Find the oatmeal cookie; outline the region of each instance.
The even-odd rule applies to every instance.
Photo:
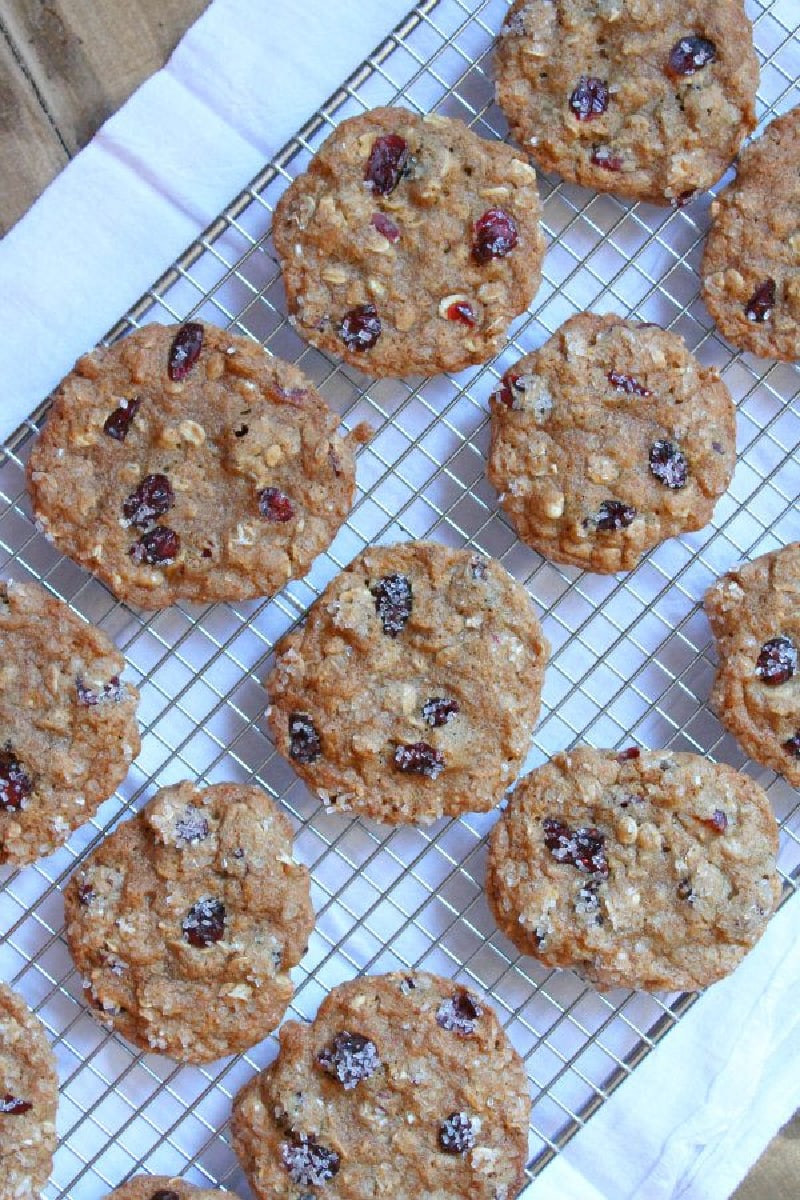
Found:
[[[270,695],[269,726],[276,745],[310,787],[334,810],[350,809],[387,823],[430,822],[442,816],[493,808],[514,779],[526,753],[538,714],[544,666],[549,651],[528,593],[497,562],[425,541],[368,548],[331,582],[309,612],[304,626],[286,635],[276,647],[276,662],[265,686]]]
[[[724,725],[734,734],[747,753],[756,761],[783,774],[795,787],[800,787],[800,563],[800,543],[763,555],[723,576],[707,591],[704,603],[716,642],[719,663],[710,703]]]
[[[700,365],[678,335],[617,317],[582,313],[568,320],[542,347],[509,370],[491,401],[491,446],[487,474],[520,538],[551,560],[605,573],[634,569],[641,556],[664,539],[708,524],[715,504],[728,485],[735,466],[735,407],[717,371]]]
[[[516,0],[507,16],[496,54],[497,96],[516,139],[544,170],[558,172],[564,179],[602,191],[661,204],[684,205],[697,190],[707,189],[724,173],[756,122],[754,104],[760,69],[743,0]]]
[[[539,285],[544,241],[539,225],[540,208],[535,170],[507,145],[483,140],[461,122],[432,114],[420,117],[402,108],[380,108],[342,122],[279,201],[273,223],[274,244],[282,264],[291,320],[307,340],[375,377],[455,371],[486,360],[503,348],[509,323],[529,306]]]
[[[353,980],[334,989],[324,1001],[312,1025],[287,1022],[280,1030],[280,1057],[241,1091],[233,1104],[233,1144],[255,1195],[262,1200],[300,1200],[317,1194],[344,1200],[372,1200],[376,1195],[408,1200],[426,1197],[438,1200],[513,1200],[523,1184],[530,1102],[524,1067],[488,1004],[458,984],[423,972],[396,973]]]
[[[26,864],[52,852],[66,841],[71,832],[89,820],[125,777],[141,746],[136,714],[139,694],[136,688],[119,680],[126,661],[104,633],[84,622],[64,604],[35,583],[0,583],[0,848],[0,863]]]
[[[0,1195],[5,1200],[33,1200],[45,1186],[50,1174],[56,1143],[56,1115],[58,1100],[58,1081],[55,1058],[41,1023],[30,1011],[22,998],[0,982]]]
[[[782,890],[774,862],[779,839],[777,825],[764,791],[753,781],[728,766],[714,764],[695,754],[632,749],[618,753],[582,747],[557,756],[520,782],[491,836],[486,891],[498,925],[520,950],[553,967],[570,967],[601,989],[625,988],[685,990],[702,989],[732,971],[762,934]]]
[[[161,790],[136,817],[120,825],[89,857],[71,879],[65,894],[66,933],[71,952],[101,1020],[144,1049],[163,1052],[181,1061],[201,1063],[249,1048],[277,1026],[293,993],[289,971],[303,956],[313,924],[307,868],[292,862],[292,826],[259,788],[224,783],[201,789],[186,781]]]
[[[760,356],[792,361],[800,358],[800,106],[773,121],[761,138],[747,146],[740,159],[736,179],[712,204],[712,224],[706,245],[702,267],[704,301],[723,335],[735,346]]]
[[[139,1175],[123,1184],[107,1196],[105,1200],[218,1200],[224,1194],[218,1190],[200,1188],[173,1177]]]
[[[298,369],[268,355],[259,344],[205,324],[191,323],[178,327],[152,324],[82,358],[57,391],[46,426],[32,451],[27,480],[38,523],[59,549],[99,576],[119,598],[151,610],[184,599],[199,602],[246,599],[275,594],[288,580],[304,575],[315,557],[327,548],[349,511],[354,493],[353,443],[368,436],[363,425],[346,439],[336,435],[337,417]]]

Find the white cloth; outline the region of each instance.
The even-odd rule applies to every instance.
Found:
[[[185,37],[167,67],[147,82],[57,179],[0,246],[0,375],[6,389],[0,409],[0,436],[6,436],[44,398],[82,352],[94,344],[404,16],[412,0],[382,0],[378,3],[338,0],[216,0]],[[797,939],[800,895],[773,920],[765,937],[734,976],[709,991],[527,1190],[532,1200],[725,1200],[766,1144],[800,1103],[800,944]]]

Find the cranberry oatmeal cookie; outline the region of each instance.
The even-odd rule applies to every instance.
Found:
[[[553,967],[570,967],[601,989],[626,988],[686,990],[702,989],[732,971],[762,934],[782,890],[774,862],[779,839],[777,825],[764,791],[747,776],[693,754],[632,749],[618,753],[582,748],[560,754],[520,782],[491,836],[486,891],[498,925],[520,950]]]
[[[497,48],[497,95],[515,137],[544,170],[558,172],[564,179],[602,191],[661,204],[684,205],[696,191],[707,189],[724,173],[756,122],[754,104],[760,70],[742,0],[517,0],[509,11]]]
[[[268,355],[260,345],[207,324],[191,323],[180,326],[149,325],[110,347],[83,357],[57,391],[48,421],[31,455],[28,478],[36,518],[57,547],[100,577],[119,598],[152,610],[182,599],[197,601],[238,600],[274,594],[290,579],[304,575],[315,557],[327,547],[350,510],[354,491],[354,443],[366,439],[365,425],[344,439],[335,433],[339,420],[298,369]]]
[[[388,823],[430,822],[442,816],[491,809],[514,779],[526,753],[538,714],[544,666],[549,651],[528,593],[497,562],[427,541],[367,549],[331,582],[309,612],[304,626],[285,636],[276,647],[276,663],[265,685],[270,696],[269,726],[276,745],[310,787],[334,810],[350,809]]]
[[[141,746],[136,716],[139,692],[119,679],[126,661],[106,635],[83,621],[64,604],[35,583],[0,583],[0,863],[28,864],[60,847],[73,830],[89,820],[125,777]]]
[[[309,341],[375,377],[455,371],[486,360],[502,348],[510,322],[528,307],[538,287],[545,243],[539,227],[540,208],[535,170],[507,145],[483,140],[460,122],[432,114],[420,117],[402,108],[380,108],[341,123],[278,204],[273,224],[274,242],[283,270],[289,308],[295,326]]]
[[[720,330],[733,345],[757,355],[791,361],[800,359],[800,106],[773,121],[762,137],[745,148],[738,165],[737,178],[712,204],[712,224],[705,249],[702,267],[704,301]]]
[[[0,1196],[5,1200],[32,1200],[40,1194],[49,1179],[56,1142],[56,1115],[58,1100],[58,1082],[55,1059],[43,1027],[19,995],[0,982]]]
[[[735,464],[735,407],[716,370],[702,367],[678,335],[617,317],[582,313],[568,320],[539,350],[525,357],[506,373],[491,401],[491,446],[487,474],[520,538],[551,560],[605,573],[634,569],[642,555],[665,539],[708,524],[715,504],[730,482]]]
[[[710,703],[724,725],[734,734],[747,753],[756,761],[783,774],[795,787],[800,787],[800,543],[794,543],[739,567],[719,579],[706,593],[704,604],[717,645],[719,663]]]
[[[127,1181],[107,1196],[105,1200],[220,1200],[224,1193],[215,1189],[206,1189],[197,1187],[174,1177],[152,1176],[139,1175]]]
[[[289,970],[300,961],[313,925],[308,870],[292,861],[292,830],[288,821],[259,788],[224,783],[202,789],[185,782],[161,790],[136,817],[120,825],[73,875],[65,894],[66,935],[74,959],[101,1020],[144,1049],[163,1052],[183,1062],[202,1063],[251,1047],[278,1025],[293,993]]]
[[[462,986],[427,973],[396,973],[355,980],[336,987],[324,1001],[312,1025],[287,1022],[280,1030],[280,1057],[241,1091],[233,1104],[233,1144],[255,1195],[262,1200],[305,1200],[312,1196],[358,1200],[384,1196],[399,1200],[427,1197],[437,1200],[513,1200],[524,1183],[530,1101],[524,1067],[490,1007]]]

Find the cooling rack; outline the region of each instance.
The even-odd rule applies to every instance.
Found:
[[[537,1175],[693,1002],[689,995],[598,994],[569,971],[550,971],[519,955],[493,925],[482,892],[489,813],[397,830],[327,812],[274,753],[263,723],[265,676],[274,642],[301,617],[332,576],[368,543],[426,536],[493,554],[530,589],[554,651],[545,681],[543,711],[527,767],[572,744],[665,746],[698,751],[747,771],[766,787],[781,824],[780,867],[788,897],[800,878],[800,798],[785,782],[748,761],[707,708],[714,656],[700,602],[706,586],[733,563],[798,538],[800,422],[798,370],[735,353],[717,336],[699,297],[698,269],[711,197],[680,211],[630,204],[542,177],[544,224],[550,244],[536,304],[514,325],[508,351],[485,367],[430,380],[370,382],[305,345],[290,326],[269,233],[272,207],[338,121],[377,104],[398,103],[463,119],[488,139],[506,136],[506,126],[493,100],[491,52],[507,0],[424,0],[108,336],[111,340],[148,321],[200,317],[256,339],[277,355],[299,363],[350,428],[367,419],[377,432],[358,463],[359,492],[350,520],[303,580],[291,583],[270,602],[199,607],[182,604],[150,616],[130,609],[50,546],[32,525],[23,468],[47,404],[18,429],[0,455],[0,548],[3,577],[37,579],[113,637],[127,657],[129,677],[141,688],[142,753],[119,791],[61,851],[22,871],[0,870],[0,977],[21,989],[50,1032],[61,1068],[60,1145],[46,1197],[96,1200],[135,1170],[175,1175],[249,1195],[225,1134],[232,1095],[276,1052],[273,1038],[236,1058],[198,1069],[139,1052],[101,1027],[89,1011],[63,939],[62,887],[75,865],[119,819],[142,805],[159,786],[184,779],[257,781],[290,813],[296,829],[296,855],[311,868],[317,922],[308,953],[296,974],[292,1016],[310,1019],[329,988],[357,974],[417,966],[458,978],[490,999],[527,1064],[532,1097],[529,1173]],[[514,538],[485,479],[488,397],[507,364],[539,345],[567,316],[585,307],[634,315],[680,332],[702,361],[719,368],[738,405],[738,467],[709,527],[659,546],[628,576],[602,577],[550,564]],[[753,0],[748,6],[762,63],[758,113],[762,123],[800,101],[800,14],[793,0]]]

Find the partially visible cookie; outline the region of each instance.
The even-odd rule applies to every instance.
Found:
[[[223,1194],[220,1190],[199,1188],[180,1179],[172,1177],[139,1175],[131,1179],[107,1195],[105,1200],[218,1200]]]
[[[530,1105],[525,1069],[490,1007],[459,984],[419,971],[355,979],[334,989],[324,1001],[312,1025],[288,1022],[281,1027],[279,1058],[240,1092],[233,1105],[232,1143],[254,1192],[261,1200],[299,1200],[317,1195],[344,1200],[371,1200],[379,1195],[399,1200],[464,1200],[514,1200],[523,1184]]]
[[[120,679],[126,660],[104,633],[83,621],[62,602],[34,583],[0,583],[0,863],[26,864],[48,854],[64,843],[72,831],[86,822],[121,783],[141,746],[136,716],[138,690]]]
[[[368,548],[334,579],[310,610],[304,626],[285,636],[277,646],[275,666],[265,684],[270,697],[269,724],[276,746],[313,790],[336,811],[350,809],[388,823],[429,822],[441,816],[489,810],[513,781],[526,754],[538,714],[543,673],[549,649],[527,592],[497,562],[428,541]]]
[[[539,285],[544,241],[539,225],[540,206],[535,171],[522,156],[502,143],[485,141],[461,122],[433,114],[419,116],[402,108],[380,108],[342,122],[279,201],[273,223],[274,245],[280,258],[292,322],[309,341],[375,377],[456,371],[492,357],[505,343],[509,323],[529,305]]]
[[[563,178],[602,191],[662,204],[683,205],[696,191],[707,189],[722,175],[736,155],[744,137],[755,127],[755,95],[760,71],[743,0],[516,0],[509,11],[497,48],[497,96],[516,139],[544,170],[557,171]]]
[[[712,203],[712,222],[701,267],[704,301],[723,335],[734,345],[760,356],[792,361],[800,358],[800,106],[773,121],[761,138],[748,145],[739,161],[736,180]]]
[[[666,538],[705,526],[732,476],[736,459],[735,407],[716,369],[702,367],[677,334],[610,315],[582,313],[568,320],[539,350],[525,357],[507,372],[491,403],[491,445],[487,474],[519,536],[549,559],[600,572],[631,570],[645,553]]]
[[[498,925],[520,950],[553,967],[570,967],[601,989],[626,988],[685,990],[702,989],[732,971],[762,934],[781,894],[775,863],[779,832],[766,795],[752,780],[728,766],[714,764],[697,755],[664,751],[600,751],[583,747],[557,756],[521,781],[491,836],[486,892]]]
[[[706,593],[704,604],[717,645],[718,666],[710,703],[724,725],[734,734],[747,753],[756,761],[783,774],[793,786],[800,787],[800,543],[794,543],[734,569],[718,580]]]
[[[293,993],[289,970],[302,959],[313,924],[307,868],[292,862],[292,826],[260,788],[223,783],[203,789],[185,782],[161,790],[136,817],[120,825],[75,872],[65,892],[66,938],[99,1018],[143,1049],[161,1051],[181,1061],[202,1063],[251,1047],[277,1026]]]
[[[48,420],[31,454],[27,477],[37,521],[57,547],[102,579],[119,598],[151,610],[184,599],[200,602],[247,599],[275,594],[290,579],[304,575],[315,557],[327,548],[350,510],[355,487],[354,446],[366,436],[364,425],[344,439],[335,432],[339,419],[298,369],[267,354],[260,345],[207,324],[191,323],[180,326],[148,325],[106,349],[100,348],[81,359],[56,392]]]
[[[41,1023],[30,1011],[22,998],[0,982],[0,1196],[5,1200],[33,1200],[45,1186],[50,1174],[56,1143],[56,1115],[58,1100],[58,1081],[55,1058]]]

